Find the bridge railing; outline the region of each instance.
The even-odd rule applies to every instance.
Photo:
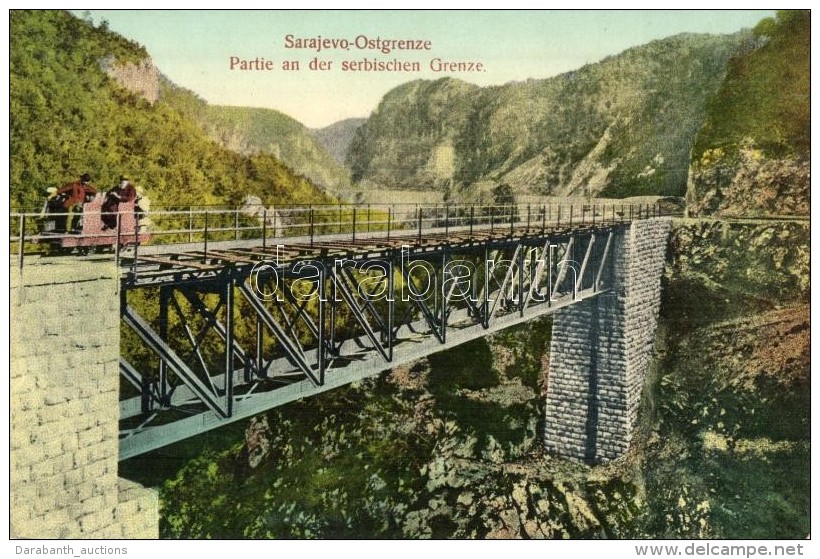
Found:
[[[332,204],[223,207],[193,206],[182,208],[158,208],[135,215],[138,236],[121,235],[120,226],[124,218],[116,213],[117,231],[81,233],[46,231],[42,224],[54,215],[38,212],[16,212],[10,214],[10,252],[21,268],[27,255],[53,252],[55,246],[69,252],[81,238],[83,246],[73,250],[83,252],[107,249],[119,254],[119,250],[146,244],[196,244],[205,246],[217,241],[256,241],[263,245],[294,239],[312,243],[318,238],[353,242],[364,239],[390,238],[398,236],[422,238],[426,235],[471,234],[475,232],[534,231],[552,227],[566,227],[622,223],[659,216],[680,215],[680,208],[658,202],[651,204],[514,204]]]

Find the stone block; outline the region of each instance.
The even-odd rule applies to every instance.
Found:
[[[103,431],[99,426],[94,426],[77,433],[78,440],[78,444],[81,449],[86,448],[102,441],[103,437]]]
[[[124,522],[136,516],[140,509],[136,498],[131,499],[131,500],[119,503],[114,510],[114,517],[117,521]]]
[[[111,523],[110,515],[106,514],[103,512],[88,512],[79,518],[79,522],[82,533],[87,537],[93,535],[107,524]]]

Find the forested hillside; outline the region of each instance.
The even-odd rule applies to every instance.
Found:
[[[810,11],[785,11],[761,22],[753,31],[761,48],[740,54],[731,60],[727,77],[719,92],[710,103],[706,122],[699,134],[692,153],[692,169],[688,194],[690,210],[693,214],[788,215],[808,215],[810,198]]]
[[[685,34],[649,43],[556,77],[482,88],[447,78],[433,82],[418,81],[400,86],[387,94],[367,122],[359,128],[347,156],[354,180],[390,188],[419,189],[450,189],[472,193],[506,183],[517,192],[563,195],[599,195],[620,196],[654,194],[683,195],[691,147],[705,116],[707,102],[718,89],[725,75],[727,61],[742,45],[751,48],[749,32],[727,36]]]
[[[350,177],[346,168],[334,159],[303,124],[284,114],[272,109],[210,105],[198,98],[192,93],[171,84],[165,87],[163,98],[171,105],[193,120],[212,138],[227,149],[250,156],[266,153],[272,155],[329,193],[337,194],[349,191]]]
[[[105,23],[97,26],[60,11],[11,11],[10,16],[10,196],[12,207],[39,208],[45,188],[74,180],[83,172],[91,172],[95,183],[104,188],[111,185],[120,174],[126,174],[157,204],[240,203],[246,194],[258,195],[265,203],[324,201],[328,198],[308,180],[297,175],[271,154],[243,155],[223,148],[206,135],[193,120],[160,98],[154,103],[122,87],[103,70],[145,62],[149,55],[143,47],[107,30]]]

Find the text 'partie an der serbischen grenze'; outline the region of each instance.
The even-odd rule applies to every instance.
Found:
[[[361,34],[351,38],[287,34],[283,38],[284,53],[280,59],[270,56],[252,56],[230,55],[228,61],[229,71],[300,71],[304,70],[316,72],[338,71],[347,72],[410,72],[457,73],[486,72],[486,65],[480,60],[457,60],[433,55],[433,42],[429,39],[414,37],[394,38]],[[358,51],[365,56],[344,56]]]

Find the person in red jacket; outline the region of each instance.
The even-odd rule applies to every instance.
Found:
[[[92,177],[87,173],[80,175],[80,180],[65,185],[54,194],[54,199],[57,206],[61,206],[68,214],[58,219],[58,230],[72,231],[77,228],[77,221],[82,210],[82,205],[94,197],[97,191],[90,183]]]
[[[103,230],[116,228],[117,218],[116,214],[119,209],[119,204],[123,202],[130,202],[136,198],[136,189],[126,176],[120,176],[120,183],[107,193],[101,208],[101,219],[103,223]]]

